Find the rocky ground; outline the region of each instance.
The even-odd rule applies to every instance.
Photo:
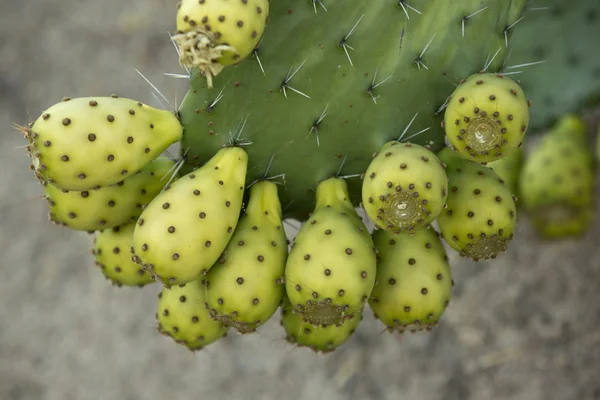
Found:
[[[396,335],[381,333],[383,326],[368,313],[351,341],[327,357],[287,345],[278,315],[255,336],[231,335],[200,353],[190,353],[156,332],[154,316],[158,286],[123,290],[108,285],[88,255],[92,237],[57,227],[47,222],[45,202],[40,199],[41,189],[30,173],[23,140],[12,128],[11,123],[24,123],[64,96],[107,95],[116,93],[159,106],[148,85],[137,74],[134,67],[148,76],[173,104],[185,94],[186,82],[162,76],[162,72],[179,72],[175,52],[166,35],[175,17],[174,1],[112,0],[50,0],[0,3],[0,124],[4,131],[0,138],[0,303],[0,400],[119,400],[212,398],[217,399],[380,399],[465,400],[470,399],[583,400],[600,399],[600,286],[599,213],[591,231],[582,238],[550,243],[539,240],[524,217],[509,252],[491,264],[476,264],[451,257],[456,284],[454,298],[440,326],[430,334]]]

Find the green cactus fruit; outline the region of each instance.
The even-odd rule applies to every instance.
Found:
[[[271,318],[279,306],[284,292],[283,278],[288,251],[286,235],[282,227],[282,212],[276,183],[264,180],[254,184],[250,189],[249,202],[245,212],[241,217],[233,236],[220,259],[209,271],[206,276],[206,304],[210,311],[211,316],[229,326],[233,326],[241,333],[250,333]]]
[[[437,232],[432,228],[417,230],[414,234],[403,233],[396,235],[384,230],[378,230],[373,233],[373,240],[378,253],[377,282],[369,300],[369,304],[376,317],[382,321],[390,332],[397,331],[401,333],[407,330],[414,331],[431,330],[439,321],[450,301],[453,283],[450,267],[444,246]]]
[[[439,230],[446,242],[463,256],[468,257],[474,260],[495,258],[501,253],[506,251],[516,229],[516,206],[514,198],[510,190],[496,172],[486,166],[463,158],[457,153],[447,147],[438,153],[438,157],[447,165],[446,172],[449,179],[449,191],[447,199],[447,207],[440,215],[437,220]]]
[[[207,88],[206,79],[197,71],[191,69],[190,88],[179,110],[186,131],[181,146],[186,156],[186,170],[202,164],[235,134],[253,144],[245,148],[249,155],[248,180],[252,181],[263,176],[266,167],[274,155],[269,172],[273,176],[285,174],[286,190],[280,193],[285,217],[305,221],[314,206],[314,190],[320,182],[332,176],[345,176],[363,173],[372,161],[372,154],[378,152],[385,143],[395,139],[430,146],[435,153],[444,147],[445,133],[441,125],[447,98],[461,80],[485,68],[490,72],[500,71],[509,54],[514,38],[510,29],[504,36],[505,29],[520,19],[527,0],[487,1],[476,0],[376,1],[309,0],[291,1],[271,1],[268,26],[259,45],[246,60],[233,67],[226,67],[213,80],[213,88]],[[356,207],[360,205],[362,181],[349,178],[348,183],[351,203]],[[221,1],[205,0],[220,6]]]
[[[342,178],[329,178],[318,185],[316,191],[316,205],[314,211],[302,227],[294,240],[287,262],[285,272],[286,292],[296,311],[302,315],[304,320],[314,325],[328,326],[342,323],[347,318],[362,310],[373,288],[376,271],[376,261],[374,247],[369,233],[350,202],[347,185]]]
[[[54,222],[75,230],[92,231],[109,229],[137,219],[142,212],[142,208],[149,203],[159,193],[169,180],[171,170],[175,165],[174,161],[167,158],[157,158],[145,166],[137,173],[114,185],[88,191],[66,191],[48,183],[44,185],[45,197],[49,204],[49,218]]]
[[[215,342],[227,335],[227,328],[220,322],[213,320],[205,307],[205,288],[201,281],[198,280],[168,288],[164,287],[159,294],[158,310],[156,316],[158,323],[158,331],[162,334],[170,337],[177,343],[185,346],[190,350],[194,351],[201,350],[206,346]]]
[[[202,167],[185,175],[164,188],[144,210],[138,219],[134,235],[134,258],[153,274],[155,278],[167,286],[187,283],[198,278],[209,270],[218,259],[230,240],[236,227],[241,212],[248,158],[246,153],[241,147],[224,147]]]
[[[569,113],[561,116],[549,130],[547,138],[551,138],[564,137],[570,140],[577,142],[582,145],[587,145],[588,136],[587,135],[587,125],[580,115]]]
[[[261,39],[269,16],[269,0],[211,0],[207,1],[189,0],[182,0],[178,5],[177,19],[176,23],[177,33],[173,39],[178,44],[181,64],[191,68],[196,67],[206,76],[208,85],[212,88],[212,77],[218,75],[225,66],[239,63],[250,55]]]
[[[517,148],[508,152],[505,157],[487,164],[487,167],[492,168],[505,183],[512,193],[518,198],[518,192],[519,178],[524,158],[524,152],[523,148]]]
[[[303,320],[302,315],[294,312],[293,307],[288,298],[284,297],[281,309],[281,323],[286,333],[286,341],[299,347],[307,347],[311,349],[315,352],[324,353],[328,353],[333,351],[338,348],[350,338],[357,328],[363,317],[363,313],[356,313],[352,318],[344,320],[341,324],[337,325],[319,326],[316,327],[309,323]]]
[[[183,128],[176,115],[169,111],[153,108],[138,101],[115,97],[92,97],[67,99],[48,108],[28,129],[26,136],[29,141],[28,151],[33,161],[33,167],[39,180],[51,183],[61,189],[73,191],[84,191],[115,184],[136,173],[170,146],[182,138]]]
[[[505,156],[510,150],[521,146],[528,127],[529,117],[529,103],[522,89],[516,82],[505,76],[499,74],[485,73],[479,73],[470,76],[457,87],[450,99],[444,115],[444,125],[447,137],[450,143],[463,157],[476,162],[485,163],[497,160]]]
[[[534,148],[525,160],[520,181],[520,194],[521,202],[535,228],[545,238],[557,238],[580,235],[586,232],[592,221],[594,210],[594,174],[593,151],[585,141],[581,141],[578,135],[570,132],[577,132],[581,130],[572,130],[572,125],[559,120],[555,126],[544,136],[538,146]]]
[[[95,262],[107,279],[117,286],[134,286],[143,287],[148,284],[155,282],[149,273],[145,271],[136,263],[132,261],[130,251],[133,239],[133,234],[135,226],[135,222],[131,222],[124,225],[118,226],[98,232],[94,240],[94,245],[92,252],[95,258]]]
[[[419,227],[425,227],[432,223],[441,212],[445,204],[447,194],[448,182],[443,165],[434,153],[425,147],[415,144],[406,143],[402,144],[396,141],[391,141],[384,145],[369,166],[364,176],[362,191],[363,206],[368,216],[374,221],[378,228],[385,229],[396,232],[407,230],[411,231]]]

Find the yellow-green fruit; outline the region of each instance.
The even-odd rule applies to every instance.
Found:
[[[563,137],[585,145],[587,142],[587,126],[584,120],[579,115],[573,114],[564,114],[557,120],[548,133],[548,137]]]
[[[468,257],[474,260],[495,258],[501,253],[506,251],[516,229],[516,206],[512,193],[495,171],[483,165],[464,159],[451,149],[447,147],[438,153],[438,157],[447,165],[446,172],[449,179],[449,191],[447,199],[447,207],[440,215],[437,220],[440,232],[447,243],[463,256]]]
[[[288,251],[286,235],[282,225],[282,210],[278,195],[277,185],[269,181],[261,181],[251,186],[248,206],[240,220],[232,238],[220,259],[209,271],[206,277],[206,303],[212,317],[228,325],[234,327],[241,333],[250,333],[270,319],[279,306],[284,292],[283,278]]]
[[[227,334],[227,328],[220,322],[213,320],[205,307],[205,286],[197,279],[184,285],[163,288],[159,295],[158,309],[156,316],[158,323],[158,329],[160,333],[170,337],[177,343],[185,346],[191,350],[200,350],[206,346],[219,340]]]
[[[170,173],[175,163],[167,158],[156,158],[137,173],[112,186],[102,187],[96,190],[82,191],[66,191],[48,183],[44,185],[45,197],[49,204],[49,218],[53,221],[75,230],[92,231],[109,229],[137,219],[142,212],[142,208],[149,203],[162,189],[170,179]]]
[[[26,136],[30,143],[28,147],[38,179],[43,182],[48,182],[61,189],[76,191],[84,191],[115,184],[136,173],[166,150],[169,146],[182,138],[183,128],[176,115],[169,111],[157,109],[131,99],[113,97],[88,97],[67,100],[54,105],[43,112],[29,129]]]
[[[295,312],[287,296],[283,302],[281,309],[282,318],[281,323],[286,333],[286,340],[291,343],[299,347],[307,347],[316,352],[326,353],[331,352],[342,345],[350,338],[357,328],[363,317],[362,313],[357,313],[351,318],[344,321],[339,325],[315,326],[303,320],[302,315]]]
[[[390,332],[395,331],[402,333],[406,330],[415,331],[429,330],[438,323],[450,301],[453,283],[450,267],[444,246],[437,232],[432,228],[417,231],[413,234],[404,233],[397,235],[381,230],[373,232],[373,240],[378,252],[377,282],[369,300],[369,304],[376,317],[384,323]]]
[[[378,227],[395,232],[425,227],[432,223],[442,211],[446,201],[448,182],[443,165],[434,153],[421,145],[391,141],[384,145],[369,166],[364,176],[362,188],[362,198],[365,211]]]
[[[505,156],[510,150],[521,146],[529,124],[529,103],[521,87],[514,81],[505,76],[489,73],[481,73],[472,75],[459,85],[452,95],[445,110],[444,125],[447,137],[450,143],[459,153],[462,157],[476,162],[485,163],[497,160]]]
[[[534,148],[525,161],[520,181],[520,199],[534,226],[541,235],[547,238],[556,238],[579,235],[587,231],[593,218],[594,210],[594,174],[593,151],[588,145],[576,132],[586,131],[567,129],[565,122],[560,121],[542,139],[538,147]]]
[[[505,183],[512,193],[518,198],[518,192],[519,178],[524,158],[524,151],[521,147],[510,151],[505,157],[487,164],[487,167],[492,168]]]
[[[135,221],[124,225],[101,231],[97,233],[94,242],[93,253],[95,257],[96,265],[101,268],[103,274],[116,286],[137,286],[141,287],[154,282],[150,274],[142,269],[140,265],[132,261],[130,251],[133,239],[133,233],[135,226]]]
[[[224,66],[235,64],[247,58],[258,45],[262,37],[269,14],[269,0],[210,0],[206,1],[190,0],[183,0],[178,4],[177,21],[177,33],[173,38],[178,45],[181,64],[191,68],[196,67],[207,77],[208,86],[212,87],[212,77],[218,75]]]
[[[202,167],[185,175],[164,189],[144,210],[138,219],[134,235],[134,245],[135,259],[167,286],[186,283],[196,279],[209,270],[218,259],[230,240],[239,220],[242,204],[248,160],[247,153],[239,147],[225,147],[220,150]]]
[[[316,192],[316,206],[310,217],[304,224],[295,238],[287,261],[285,273],[286,292],[296,312],[300,313],[305,321],[311,324],[324,326],[339,324],[356,313],[362,310],[373,288],[376,271],[376,261],[374,247],[369,233],[351,203],[346,182],[342,179],[331,178],[319,183]]]

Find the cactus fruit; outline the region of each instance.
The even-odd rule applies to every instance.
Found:
[[[286,265],[285,274],[286,292],[296,312],[300,313],[305,321],[315,325],[327,326],[339,324],[356,313],[362,310],[374,286],[376,271],[375,249],[369,233],[350,201],[346,182],[339,178],[329,178],[318,185],[316,191],[316,206],[308,221],[302,227],[294,240]]]
[[[131,222],[124,225],[118,226],[98,232],[94,240],[94,245],[92,252],[95,258],[96,265],[101,268],[102,273],[116,286],[135,286],[142,287],[148,284],[155,282],[148,272],[144,271],[138,264],[132,261],[130,251],[132,243],[135,222]]]
[[[202,167],[185,175],[164,188],[144,210],[138,219],[134,235],[134,258],[166,286],[183,284],[199,278],[202,274],[207,272],[218,259],[229,242],[240,217],[247,167],[247,154],[241,147],[224,147]]]
[[[520,181],[520,195],[523,206],[528,214],[535,229],[545,238],[557,238],[582,234],[589,228],[594,212],[594,175],[593,152],[586,141],[582,139],[583,121],[574,124],[562,118],[542,139],[538,146],[534,148],[525,160]],[[572,116],[565,116],[572,121],[578,121]]]
[[[259,43],[264,31],[269,14],[269,0],[211,0],[207,1],[189,0],[183,0],[178,4],[177,21],[177,34],[172,38],[178,44],[181,64],[191,68],[196,66],[206,77],[210,88],[212,85],[212,77],[218,75],[225,66],[238,63],[247,58]]]
[[[444,127],[450,144],[465,158],[478,162],[485,163],[497,160],[505,156],[510,150],[520,147],[528,127],[529,117],[529,104],[522,89],[516,82],[505,76],[499,74],[479,73],[470,76],[457,87],[450,99],[444,115]]]
[[[200,350],[226,336],[227,328],[220,322],[213,320],[204,306],[205,300],[205,286],[197,279],[186,284],[174,286],[170,288],[163,287],[159,295],[158,310],[156,316],[158,323],[158,331],[162,334],[170,337],[177,343],[185,346],[190,350],[195,351]]]
[[[283,278],[288,250],[286,235],[282,225],[282,212],[275,183],[265,180],[254,184],[250,189],[249,202],[245,212],[241,217],[233,236],[220,259],[208,272],[205,279],[206,291],[206,304],[212,317],[228,326],[233,326],[241,333],[252,333],[259,326],[271,318],[279,306],[285,290]]]
[[[427,226],[435,220],[442,210],[445,204],[447,194],[448,182],[443,165],[434,153],[422,146],[408,143],[401,144],[395,140],[385,144],[374,158],[364,175],[362,190],[363,206],[367,214],[379,228],[385,229],[396,232],[407,230],[412,231],[416,228]]]
[[[355,331],[363,318],[363,313],[356,313],[352,318],[344,320],[341,325],[315,326],[303,320],[302,315],[295,313],[288,298],[284,297],[281,309],[281,323],[286,333],[286,341],[299,347],[307,347],[311,349],[315,352],[324,353],[332,352],[346,342]]]
[[[287,189],[280,194],[285,217],[304,221],[314,206],[313,190],[320,182],[336,174],[343,159],[342,176],[364,173],[372,160],[371,154],[379,151],[384,144],[395,139],[430,146],[435,153],[444,146],[444,131],[441,125],[445,103],[455,84],[486,67],[489,72],[499,71],[509,52],[503,31],[520,18],[526,0],[495,1],[463,0],[450,3],[446,0],[431,0],[410,4],[418,13],[409,8],[405,1],[353,2],[351,7],[341,0],[270,2],[269,22],[259,46],[249,59],[223,71],[213,79],[213,89],[206,89],[206,78],[192,70],[189,91],[179,109],[185,132],[181,148],[186,150],[187,168],[201,165],[233,135],[239,135],[252,144],[245,148],[249,156],[249,181],[261,177],[268,162],[275,155],[270,171],[272,175],[286,174]],[[356,207],[361,201],[361,180],[348,179],[350,200]],[[513,31],[508,31],[509,46]]]
[[[28,149],[37,178],[42,182],[51,183],[60,189],[75,191],[84,191],[115,184],[136,173],[170,146],[182,138],[183,129],[177,117],[170,111],[157,109],[136,101],[115,97],[92,97],[67,99],[48,108],[28,129],[26,136],[29,141]]]
[[[495,171],[498,175],[505,183],[513,195],[517,196],[517,203],[518,201],[518,191],[519,179],[524,157],[524,152],[523,148],[518,148],[510,151],[501,159],[488,163],[487,166]]]
[[[446,172],[449,179],[449,191],[447,199],[447,208],[440,215],[437,220],[440,232],[447,243],[463,256],[468,257],[474,260],[495,258],[501,253],[506,251],[516,229],[516,205],[512,194],[501,178],[492,169],[472,161],[465,159],[448,147],[438,153],[438,157],[447,165]]]
[[[137,219],[142,212],[142,208],[149,203],[162,189],[169,179],[168,175],[175,164],[172,160],[165,158],[156,158],[135,174],[114,185],[88,191],[72,191],[62,190],[49,183],[44,184],[45,197],[49,204],[49,218],[56,223],[61,224],[75,230],[92,231],[109,229]]]
[[[453,283],[450,267],[444,246],[437,232],[432,228],[417,230],[414,234],[403,233],[396,235],[384,230],[378,230],[373,233],[373,240],[378,252],[377,281],[368,303],[376,317],[382,321],[390,332],[397,331],[402,333],[406,330],[414,331],[431,330],[439,321],[450,301]]]

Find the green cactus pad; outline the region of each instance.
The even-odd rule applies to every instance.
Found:
[[[344,321],[339,325],[315,326],[303,320],[302,315],[295,312],[292,305],[287,297],[285,297],[281,309],[281,323],[286,333],[286,340],[290,343],[299,347],[307,347],[311,349],[315,352],[324,353],[328,353],[333,351],[338,348],[350,338],[357,328],[363,317],[363,313],[357,313],[351,318]]]
[[[336,178],[329,178],[318,185],[316,195],[316,206],[310,218],[302,227],[294,240],[287,262],[285,272],[286,292],[295,310],[303,316],[304,320],[314,325],[325,326],[339,324],[345,319],[362,310],[373,288],[376,271],[376,261],[374,247],[369,233],[350,202],[346,181]]]
[[[116,97],[92,97],[67,99],[46,109],[30,128],[26,135],[29,141],[28,150],[32,159],[36,175],[41,182],[49,182],[61,189],[76,191],[84,191],[115,184],[136,173],[170,146],[182,138],[183,129],[177,117],[170,111],[156,109],[138,101]]]
[[[529,119],[529,106],[524,92],[516,82],[502,75],[487,73],[473,74],[460,84],[452,95],[445,112],[444,123],[446,134],[451,145],[464,157],[473,161],[485,163],[497,160],[503,157],[510,151],[521,146],[528,127]]]
[[[209,270],[222,253],[232,236],[240,217],[247,166],[247,155],[244,150],[238,147],[225,147],[218,152],[204,166],[176,180],[153,199],[140,216],[134,234],[134,248],[136,259],[158,279],[166,285],[178,285],[197,279]]]
[[[540,134],[566,113],[578,112],[585,107],[597,104],[600,100],[600,59],[597,48],[597,42],[600,35],[600,9],[597,0],[545,0],[533,3],[525,9],[524,18],[512,28],[513,40],[509,42],[511,54],[506,60],[503,70],[514,73],[533,104],[530,125],[530,132]]]
[[[137,219],[142,212],[142,208],[149,203],[159,193],[169,180],[171,170],[175,165],[174,161],[167,158],[157,158],[149,163],[137,173],[114,185],[88,191],[72,191],[62,190],[49,183],[44,184],[45,198],[49,204],[49,218],[56,223],[63,225],[75,230],[92,231],[109,229]]]
[[[539,147],[533,149],[525,160],[520,181],[520,192],[522,203],[534,226],[541,235],[548,238],[556,238],[580,235],[586,231],[592,221],[594,210],[594,174],[593,151],[586,141],[581,141],[582,122],[574,124],[562,119],[543,137]],[[571,121],[578,121],[570,116],[565,116]]]
[[[447,243],[463,256],[468,257],[474,260],[495,258],[500,254],[506,251],[516,229],[516,206],[512,193],[501,178],[490,168],[463,158],[449,148],[445,149],[438,153],[438,157],[447,164],[446,173],[449,179],[449,191],[447,199],[447,208],[440,215],[437,220],[440,232]]]
[[[383,230],[373,232],[373,240],[378,252],[377,282],[369,300],[370,307],[378,319],[384,323],[390,332],[397,331],[401,333],[407,330],[414,331],[431,330],[438,322],[449,304],[453,283],[450,267],[444,246],[438,234],[433,228],[417,230],[414,234],[404,233],[396,235]]]
[[[189,91],[179,110],[185,129],[182,147],[185,151],[189,169],[202,164],[233,137],[250,144],[245,148],[249,155],[248,181],[252,181],[262,176],[273,156],[270,172],[274,175],[285,174],[288,188],[280,194],[285,216],[304,221],[314,206],[314,191],[319,182],[336,175],[339,169],[342,176],[364,173],[376,152],[387,142],[396,139],[429,146],[436,152],[444,146],[443,113],[446,100],[460,81],[485,68],[492,73],[500,69],[509,50],[505,45],[504,29],[519,19],[526,0],[495,1],[463,0],[456,2],[445,0],[420,1],[410,5],[419,12],[398,1],[354,2],[351,7],[343,0],[271,2],[269,22],[259,45],[250,57],[234,67],[226,67],[213,81],[213,88],[207,88],[206,80],[200,73],[192,71]],[[350,201],[357,207],[361,200],[361,182],[357,179],[348,179]]]
[[[227,328],[221,323],[212,319],[205,307],[205,288],[200,281],[196,280],[183,285],[174,286],[170,288],[163,288],[159,295],[158,309],[156,316],[158,323],[158,331],[162,334],[170,337],[177,343],[185,346],[190,350],[195,351],[200,350],[226,336]]]
[[[428,226],[435,220],[442,210],[446,201],[448,182],[443,165],[434,153],[422,146],[408,143],[402,144],[396,141],[392,141],[383,146],[378,154],[370,164],[363,178],[362,195],[364,209],[369,217],[374,221],[378,228],[398,232],[407,230],[411,231],[418,227]]]
[[[148,284],[155,282],[149,273],[143,270],[140,265],[132,261],[130,249],[132,245],[135,222],[130,223],[101,231],[97,233],[94,239],[94,246],[92,252],[95,258],[96,265],[100,268],[105,277],[111,281],[115,286],[135,286],[142,287]]]
[[[282,213],[275,182],[261,181],[251,186],[248,207],[239,222],[232,238],[220,259],[209,271],[206,276],[206,303],[212,317],[229,326],[233,326],[241,333],[250,333],[270,319],[279,306],[285,290],[283,278],[288,250],[286,235],[282,225]]]
[[[177,33],[172,39],[178,44],[181,64],[191,68],[197,68],[207,79],[208,86],[212,87],[212,77],[218,75],[224,66],[239,63],[250,55],[262,37],[269,14],[269,0],[211,0],[207,1],[189,0],[183,0],[178,3],[177,22]]]

